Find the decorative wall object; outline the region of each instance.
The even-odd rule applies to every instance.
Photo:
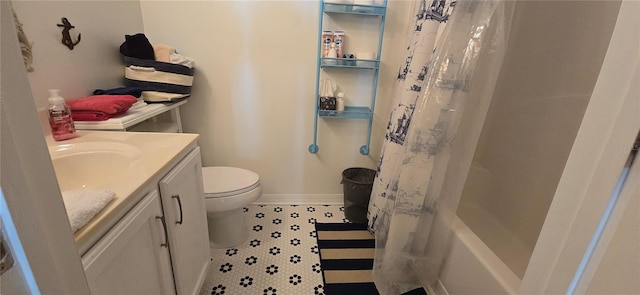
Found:
[[[79,44],[81,40],[81,35],[79,32],[77,41],[74,42],[71,38],[70,31],[71,29],[75,28],[69,21],[66,17],[61,18],[62,24],[57,24],[58,27],[62,27],[63,28],[62,33],[62,38],[61,42],[71,50],[73,50],[75,46]]]
[[[19,20],[15,11],[12,6],[13,15],[15,22],[17,31],[18,39],[19,40],[25,68],[29,72],[33,72],[34,68],[32,66],[33,58],[32,51],[33,43],[29,41],[23,29],[23,24]]]

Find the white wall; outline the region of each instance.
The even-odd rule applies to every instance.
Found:
[[[369,156],[360,155],[359,149],[366,141],[367,121],[346,120],[336,121],[319,119],[318,135],[319,153],[314,155],[306,150],[312,142],[315,99],[315,81],[319,1],[141,1],[145,31],[151,42],[171,45],[181,53],[196,59],[196,71],[192,96],[181,112],[185,132],[199,133],[204,165],[229,165],[253,170],[260,174],[266,194],[339,194],[343,191],[340,183],[342,170],[349,167],[360,166],[373,168],[377,162],[383,133],[386,127],[392,101],[391,94],[394,86],[397,69],[404,57],[404,35],[412,3],[408,1],[393,1],[389,3],[384,42],[381,71],[371,152]],[[349,88],[345,86],[347,99],[354,99],[363,90],[357,87]],[[359,51],[360,41],[354,34],[346,42],[353,41],[347,51]],[[353,23],[352,26],[368,31],[363,24]],[[362,43],[371,42],[366,37]],[[371,22],[370,18],[361,22]]]
[[[516,5],[510,40],[505,60],[474,160],[476,172],[483,171],[488,173],[470,173],[468,184],[479,182],[471,177],[489,177],[480,181],[484,187],[484,194],[477,194],[480,190],[468,186],[463,194],[459,213],[462,220],[519,276],[523,276],[540,232],[591,95],[607,50],[620,5],[620,1],[522,1]],[[479,208],[480,212],[474,212],[468,208]],[[513,237],[514,241],[506,241],[506,237]]]
[[[124,40],[124,35],[143,32],[139,1],[13,1],[13,5],[29,41],[33,42],[33,65],[35,72],[27,73],[37,108],[41,111],[47,106],[48,90],[54,88],[61,89],[61,95],[67,99],[77,98],[89,95],[96,89],[106,89],[121,86],[124,72],[119,52],[119,46]],[[62,17],[66,17],[75,28],[71,31],[72,39],[76,41],[76,34],[81,32],[81,41],[72,51],[61,43],[62,29],[55,25],[60,24]],[[48,126],[44,126],[45,134],[50,132]]]
[[[408,1],[390,1],[388,11],[370,156],[359,155],[359,149],[366,141],[367,121],[355,120],[334,121],[319,119],[318,139],[320,151],[317,155],[308,154],[307,148],[312,141],[318,13],[319,6],[317,1],[142,1],[14,1],[14,7],[28,37],[34,44],[33,51],[35,72],[28,74],[37,107],[41,111],[46,107],[47,89],[60,88],[65,98],[71,99],[89,95],[95,89],[121,86],[123,72],[118,49],[126,34],[145,32],[152,43],[170,44],[184,54],[195,58],[197,67],[193,96],[182,109],[184,130],[201,134],[204,165],[228,165],[249,168],[261,174],[266,194],[338,194],[342,192],[340,182],[342,169],[354,166],[374,167],[380,150],[380,146],[393,100],[391,96],[398,66],[404,58],[404,38],[412,2]],[[65,16],[77,28],[72,31],[73,40],[78,32],[82,34],[82,42],[71,51],[61,44],[61,29],[55,25]],[[349,102],[359,95],[358,102],[364,103],[366,87],[358,86],[360,80],[354,79],[356,86],[343,85]],[[365,49],[355,44],[371,44],[371,39],[350,35],[348,51],[359,51]],[[373,22],[370,18],[349,25],[364,32],[371,32],[367,24]],[[43,125],[44,132],[49,133],[48,126]]]

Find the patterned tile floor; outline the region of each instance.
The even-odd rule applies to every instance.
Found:
[[[247,294],[268,295],[304,295],[309,294],[324,295],[323,285],[314,222],[349,222],[344,217],[344,207],[337,205],[251,205],[244,208],[245,219],[249,228],[249,238],[242,244],[234,248],[226,249],[211,249],[212,262],[200,294],[225,295]]]

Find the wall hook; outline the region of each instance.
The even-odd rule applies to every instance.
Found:
[[[63,28],[62,33],[62,44],[66,45],[71,51],[78,44],[80,43],[81,39],[81,35],[79,32],[78,36],[78,40],[75,42],[72,41],[70,34],[70,30],[76,27],[72,25],[71,25],[67,18],[63,16],[62,20],[62,24],[57,24],[58,27],[62,27]]]

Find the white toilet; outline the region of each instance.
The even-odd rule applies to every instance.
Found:
[[[227,248],[237,246],[246,240],[248,236],[248,229],[245,223],[243,213],[243,207],[250,204],[258,199],[262,193],[262,189],[260,183],[259,175],[255,172],[239,168],[231,167],[203,167],[202,170],[209,235],[210,245],[214,248]]]

